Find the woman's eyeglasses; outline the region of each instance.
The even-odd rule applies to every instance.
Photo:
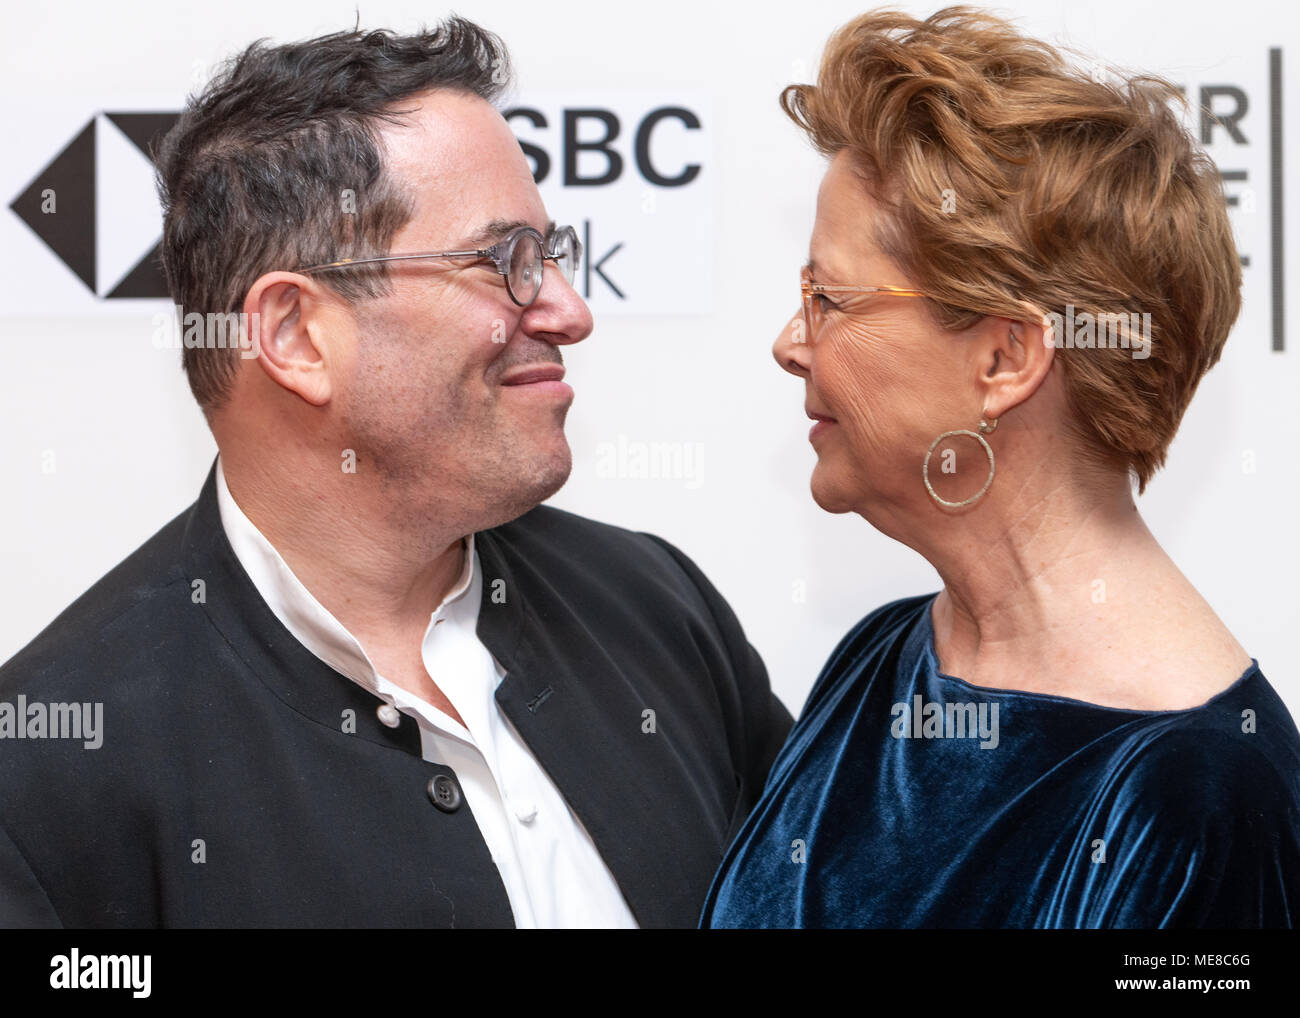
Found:
[[[883,293],[896,296],[913,297],[925,297],[930,295],[918,290],[889,286],[855,286],[823,285],[812,281],[810,267],[804,266],[801,270],[800,281],[804,322],[807,333],[807,339],[811,341],[819,329],[823,319],[823,310],[816,298],[821,294],[834,293]]]

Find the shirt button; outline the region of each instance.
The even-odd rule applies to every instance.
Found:
[[[401,714],[392,704],[384,703],[377,708],[377,715],[380,722],[390,728],[395,728],[399,726],[401,721]]]
[[[427,794],[434,805],[440,810],[447,813],[455,812],[461,804],[462,799],[460,790],[455,780],[448,775],[440,774],[431,779],[427,786]]]
[[[535,820],[537,813],[537,808],[535,804],[530,804],[520,807],[516,807],[516,816],[519,821],[524,824],[530,824]]]

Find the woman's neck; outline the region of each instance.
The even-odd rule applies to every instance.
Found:
[[[970,512],[929,537],[925,554],[940,574],[945,586],[933,607],[935,648],[942,671],[978,685],[1055,694],[1109,706],[1156,710],[1195,707],[1232,683],[1250,665],[1249,657],[1152,535],[1134,505],[1126,477],[1114,484],[1053,484],[1035,492],[1023,487],[1015,500],[991,502],[984,512]]]

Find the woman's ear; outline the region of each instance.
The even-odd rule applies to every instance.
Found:
[[[325,313],[327,303],[318,284],[304,275],[286,272],[270,272],[258,278],[247,293],[244,306],[251,340],[251,351],[245,351],[245,356],[255,357],[262,371],[275,383],[314,406],[322,406],[329,402],[332,393]]]
[[[981,391],[985,416],[993,421],[1032,396],[1047,377],[1054,360],[1054,337],[1050,323],[1045,318],[1037,321],[994,316],[987,316],[976,327],[976,364],[979,374],[977,384]]]

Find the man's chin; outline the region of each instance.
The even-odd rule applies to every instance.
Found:
[[[536,494],[538,503],[542,502],[556,494],[566,483],[572,472],[572,454],[567,442],[562,439],[559,447],[550,460],[549,470],[545,471],[538,483]]]
[[[572,469],[572,456],[567,442],[561,439],[558,447],[529,465],[533,468],[521,470],[517,475],[517,483],[507,492],[503,492],[500,498],[487,511],[492,520],[478,529],[487,529],[507,523],[525,514],[557,493],[568,480]]]

